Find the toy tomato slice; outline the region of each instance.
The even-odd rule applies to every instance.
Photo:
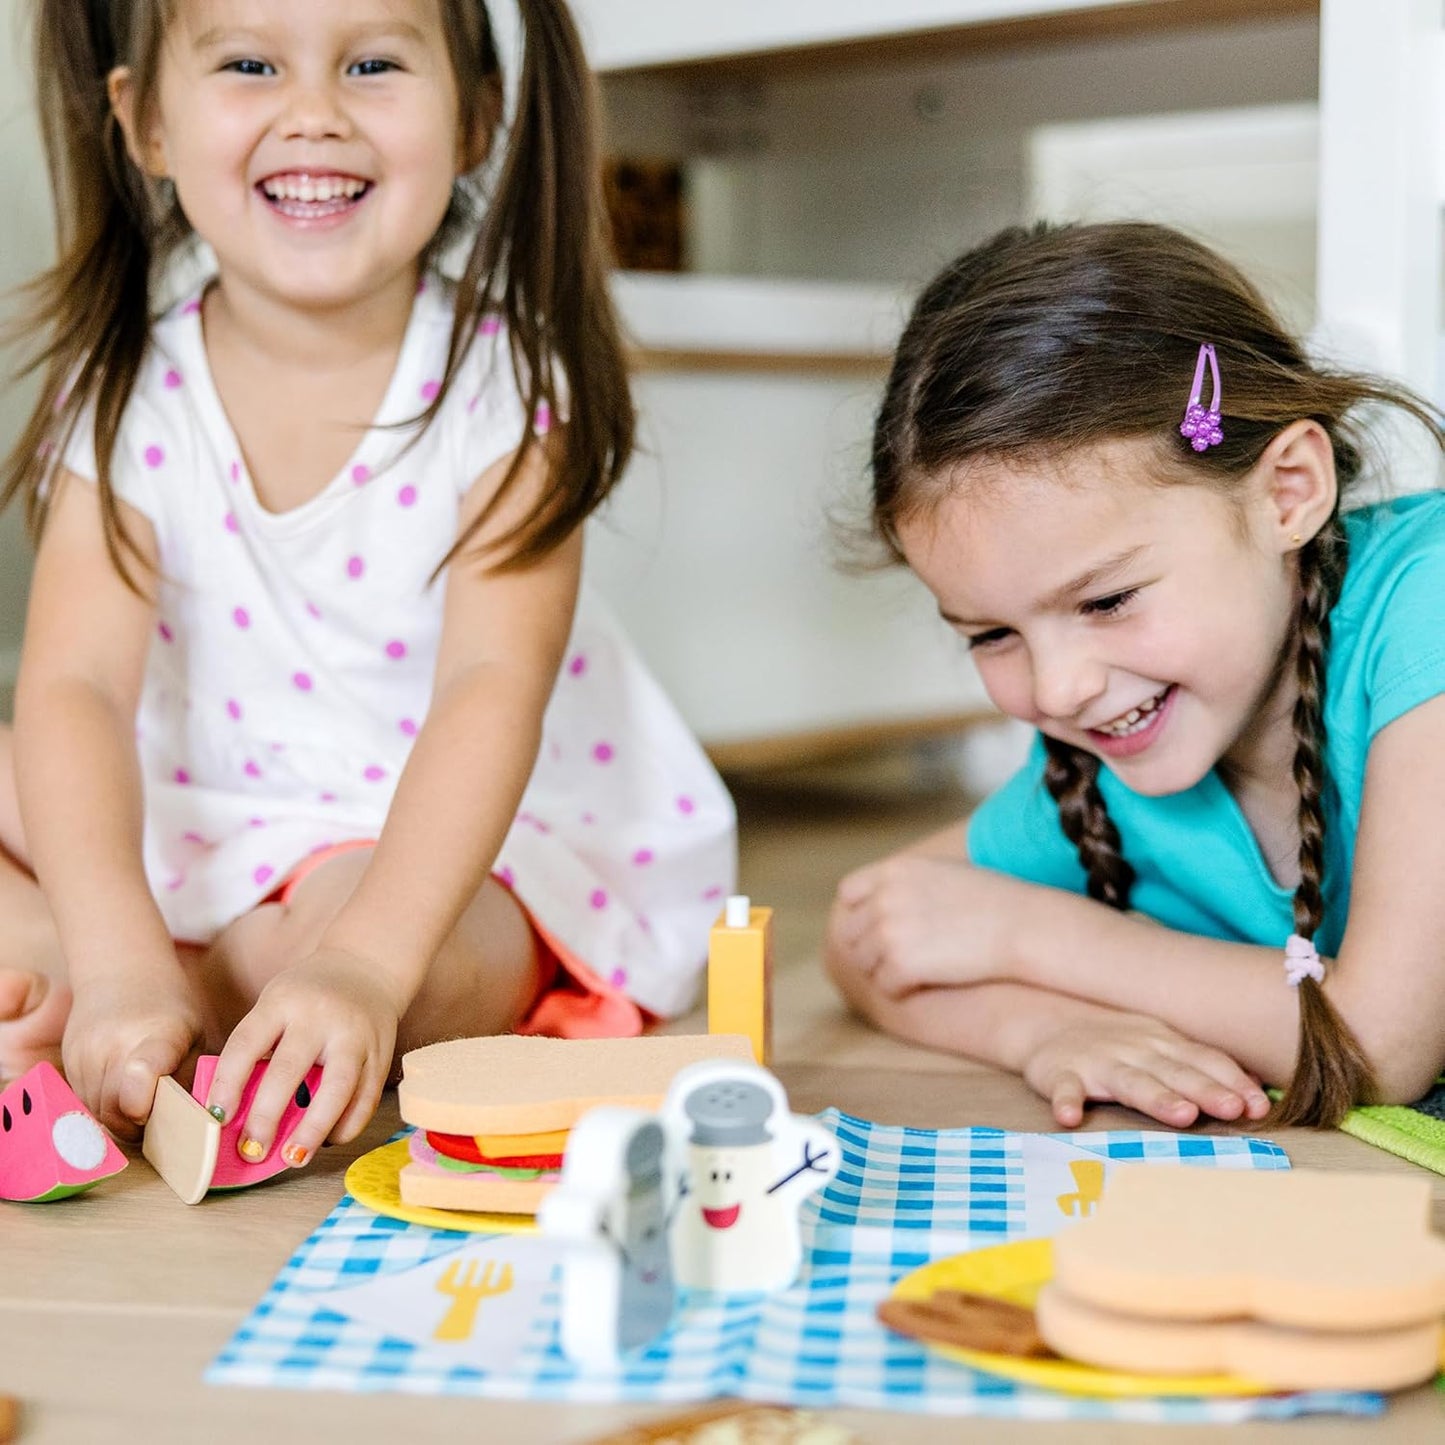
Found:
[[[50,1063],[40,1062],[0,1092],[0,1199],[22,1202],[49,1202],[82,1192],[126,1167],[126,1158]]]

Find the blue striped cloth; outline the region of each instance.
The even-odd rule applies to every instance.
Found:
[[[838,1175],[804,1213],[805,1266],[800,1280],[782,1293],[760,1297],[684,1292],[670,1329],[613,1373],[584,1375],[571,1366],[558,1349],[558,1292],[554,1279],[530,1321],[518,1358],[506,1369],[489,1371],[457,1363],[438,1348],[391,1337],[340,1312],[338,1289],[426,1264],[475,1242],[477,1237],[380,1218],[346,1196],[300,1248],[206,1374],[211,1383],[355,1390],[394,1390],[564,1402],[693,1401],[724,1396],[813,1407],[848,1406],[944,1415],[973,1414],[1038,1419],[1103,1418],[1146,1422],[1226,1422],[1328,1411],[1374,1415],[1384,1407],[1379,1395],[1328,1391],[1249,1398],[1095,1400],[1043,1391],[966,1368],[880,1326],[873,1311],[901,1276],[937,1258],[1042,1232],[1031,1225],[1056,1206],[1057,1173],[1038,1168],[1038,1160],[1160,1161],[1235,1168],[1287,1168],[1279,1146],[1253,1139],[1146,1132],[1028,1135],[980,1128],[936,1131],[877,1125],[830,1110],[818,1117],[837,1135],[844,1159]],[[1037,1177],[1049,1196],[1035,1199]]]

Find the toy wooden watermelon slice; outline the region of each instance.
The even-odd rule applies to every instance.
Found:
[[[47,1202],[80,1193],[125,1168],[127,1161],[106,1132],[81,1103],[52,1064],[40,1062],[0,1092],[0,1199],[23,1202]]]

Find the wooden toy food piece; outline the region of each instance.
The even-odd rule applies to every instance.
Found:
[[[215,1170],[222,1125],[171,1076],[159,1078],[150,1116],[146,1125],[142,1146],[143,1155],[183,1203],[195,1204],[205,1197]]]
[[[0,1198],[20,1202],[48,1202],[80,1193],[125,1168],[127,1160],[50,1062],[39,1062],[0,1092]]]
[[[1429,1232],[1430,1182],[1406,1176],[1298,1171],[1218,1171],[1148,1165],[1118,1168],[1093,1215],[1054,1240],[1054,1278],[1037,1300],[1039,1332],[1057,1352],[1078,1361],[1148,1374],[1225,1370],[1281,1388],[1395,1388],[1430,1377],[1436,1365],[1445,1310],[1445,1244]]]
[[[857,1445],[857,1435],[844,1427],[824,1420],[812,1411],[753,1405],[739,1401],[727,1401],[628,1428],[595,1441],[592,1445]]]
[[[752,907],[746,895],[728,897],[724,910],[710,932],[707,978],[708,1030],[715,1034],[742,1034],[749,1039],[755,1062],[765,1067],[771,1066],[773,936],[771,908]]]
[[[1033,1309],[992,1297],[959,1290],[940,1289],[925,1300],[884,1299],[876,1308],[877,1318],[891,1330],[928,1342],[940,1343],[978,1351],[1030,1358],[1054,1358],[1054,1353],[1040,1335]]]

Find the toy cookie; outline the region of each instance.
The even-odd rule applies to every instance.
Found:
[[[1445,1245],[1429,1231],[1430,1183],[1406,1176],[1312,1172],[1209,1171],[1149,1165],[1118,1169],[1094,1214],[1054,1240],[1054,1276],[1037,1301],[1039,1332],[1058,1353],[1083,1362],[1148,1374],[1224,1370],[1282,1388],[1390,1389],[1428,1378],[1437,1366],[1445,1302]]]

